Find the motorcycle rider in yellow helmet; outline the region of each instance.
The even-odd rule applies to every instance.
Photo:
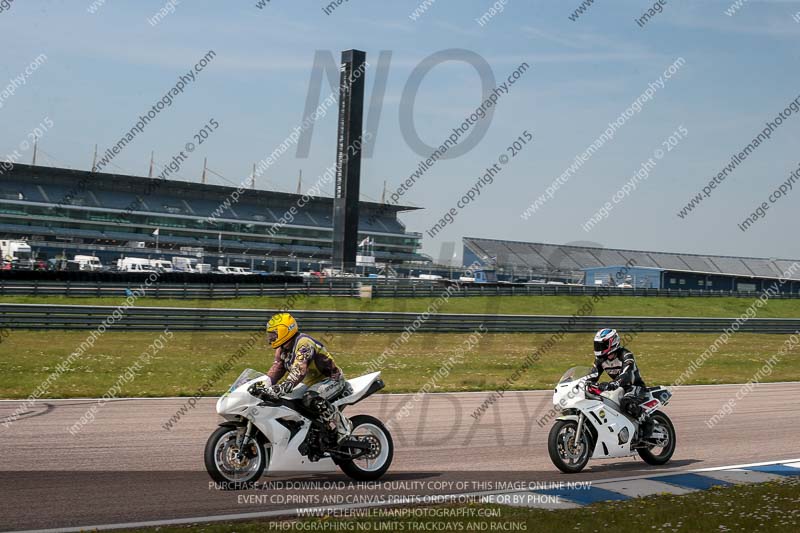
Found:
[[[274,362],[267,373],[268,380],[254,385],[250,390],[251,394],[264,400],[272,400],[289,393],[301,382],[308,387],[303,396],[303,405],[317,415],[319,419],[328,430],[331,437],[335,437],[336,442],[340,442],[348,436],[351,430],[351,423],[330,402],[343,393],[348,385],[341,370],[323,344],[305,333],[300,333],[296,320],[288,313],[280,313],[273,316],[266,325],[267,340],[275,352]]]

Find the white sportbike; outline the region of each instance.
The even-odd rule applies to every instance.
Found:
[[[648,464],[659,465],[667,463],[675,452],[676,434],[671,420],[660,408],[669,403],[672,393],[664,387],[647,388],[641,406],[650,422],[643,424],[624,413],[619,403],[624,392],[621,388],[607,392],[602,384],[596,384],[588,381],[589,368],[573,367],[564,374],[555,389],[553,400],[555,408],[561,412],[549,434],[548,449],[551,460],[564,473],[577,473],[584,469],[590,458],[617,458],[638,455]]]
[[[325,427],[304,407],[302,398],[307,386],[300,384],[289,394],[276,399],[263,401],[247,392],[249,387],[268,378],[265,374],[248,368],[240,375],[227,392],[217,401],[216,410],[225,420],[210,436],[205,446],[204,462],[209,475],[217,482],[244,486],[257,481],[266,470],[268,475],[334,471],[337,467],[355,480],[377,480],[388,470],[393,458],[393,442],[390,433],[378,419],[365,415],[358,415],[349,419],[352,426],[352,433],[341,442],[332,444],[325,438]],[[379,371],[347,381],[349,385],[338,398],[332,398],[332,404],[341,410],[362,400],[384,387]]]

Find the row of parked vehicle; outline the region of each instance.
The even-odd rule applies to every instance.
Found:
[[[118,259],[115,265],[107,267],[103,266],[97,257],[76,255],[74,259],[78,266],[78,270],[89,271],[147,272],[178,272],[203,274],[214,273],[232,275],[253,275],[252,271],[244,267],[220,265],[213,269],[211,264],[200,262],[197,258],[185,257],[174,257],[170,259],[151,259],[136,257],[127,257]]]
[[[136,257],[119,258],[114,264],[104,265],[97,256],[75,255],[73,259],[50,259],[42,269],[54,271],[119,272],[177,272],[206,274],[211,273],[239,275],[251,275],[255,273],[246,268],[234,266],[219,266],[214,269],[207,263],[201,263],[197,258],[183,257],[177,257],[170,259],[152,259]],[[40,269],[35,266],[34,269]]]

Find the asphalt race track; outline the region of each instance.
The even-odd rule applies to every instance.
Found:
[[[205,441],[218,422],[213,399],[203,399],[169,431],[162,426],[186,400],[184,399],[120,399],[108,403],[98,410],[95,420],[73,436],[67,431],[96,400],[61,400],[40,402],[7,427],[0,423],[0,498],[4,508],[0,525],[2,531],[100,525],[302,508],[300,496],[312,491],[295,489],[298,501],[275,503],[268,501],[274,491],[255,491],[263,497],[250,500],[240,497],[254,491],[222,491],[211,488],[201,460]],[[478,420],[470,416],[486,397],[486,393],[429,394],[416,401],[414,395],[377,395],[348,410],[348,415],[365,412],[392,423],[396,455],[391,469],[383,481],[409,484],[416,481],[424,492],[451,492],[457,481],[469,481],[473,489],[487,488],[475,484],[485,480],[582,481],[667,471],[668,467],[648,467],[639,459],[591,461],[585,473],[575,476],[560,475],[547,456],[546,439],[551,422],[540,428],[536,421],[551,408],[551,391],[508,393]],[[740,385],[679,387],[666,411],[675,423],[679,446],[668,469],[683,470],[799,457],[800,428],[795,421],[800,382],[758,385],[710,430],[704,423],[740,390]],[[349,480],[340,472],[290,478],[325,482]],[[0,401],[0,422],[13,413],[20,401]],[[374,486],[357,491],[364,499],[386,491]],[[396,416],[406,407],[407,416]]]

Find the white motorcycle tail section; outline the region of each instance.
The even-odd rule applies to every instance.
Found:
[[[361,400],[375,382],[379,380],[381,372],[379,371],[348,380],[348,382],[352,388],[352,393],[349,395],[334,402],[334,406],[341,407],[354,404]]]

